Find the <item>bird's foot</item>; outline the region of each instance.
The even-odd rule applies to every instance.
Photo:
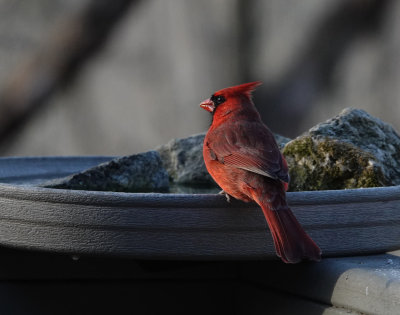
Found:
[[[230,195],[223,190],[222,189],[219,193],[219,194],[224,195],[228,203],[229,202],[230,204],[231,199]]]

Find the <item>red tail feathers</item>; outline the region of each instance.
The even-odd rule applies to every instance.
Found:
[[[256,201],[261,207],[271,232],[277,254],[285,263],[297,263],[304,259],[315,261],[319,261],[321,258],[321,250],[304,230],[288,206],[287,206],[283,189],[282,190],[283,195],[273,190],[267,193],[264,192],[263,196],[254,196]]]

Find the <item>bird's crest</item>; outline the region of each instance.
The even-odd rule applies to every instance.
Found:
[[[246,83],[228,88],[232,93],[233,94],[243,94],[250,98],[251,98],[252,93],[256,88],[262,84],[262,82],[260,81],[256,81],[254,82]]]

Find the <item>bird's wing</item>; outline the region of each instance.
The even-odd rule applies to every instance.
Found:
[[[212,136],[208,138],[213,140],[206,143],[210,151],[211,155],[215,155],[215,159],[221,163],[239,168],[265,176],[281,180],[285,182],[289,182],[288,170],[286,162],[280,152],[272,133],[265,125],[260,122],[236,122],[231,124],[222,126],[212,131]]]

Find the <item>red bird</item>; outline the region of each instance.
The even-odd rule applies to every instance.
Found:
[[[229,201],[229,195],[246,202],[254,201],[261,207],[272,234],[277,255],[286,263],[296,263],[304,259],[318,261],[322,258],[320,249],[303,229],[288,206],[286,200],[286,191],[289,181],[288,168],[285,160],[279,149],[273,134],[263,122],[251,98],[251,93],[262,82],[253,82],[223,89],[214,93],[211,97],[200,104],[202,108],[212,113],[212,123],[205,137],[203,148],[203,153],[205,164],[209,173],[222,189]]]

